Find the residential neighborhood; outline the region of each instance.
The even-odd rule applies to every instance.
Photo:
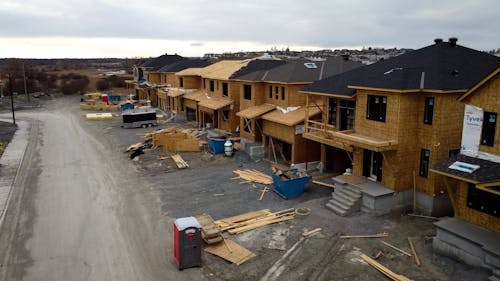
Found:
[[[74,280],[145,281],[319,281],[342,280],[365,281],[466,281],[473,280],[500,281],[500,32],[500,2],[492,0],[462,1],[300,1],[296,0],[250,1],[69,1],[6,0],[0,3],[0,15],[5,27],[0,30],[0,281]]]

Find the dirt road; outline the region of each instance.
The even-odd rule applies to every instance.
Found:
[[[16,183],[8,214],[1,231],[0,248],[2,266],[0,270],[2,280],[204,280],[200,270],[196,269],[180,274],[171,263],[171,242],[165,234],[172,223],[162,215],[158,202],[150,192],[140,192],[148,189],[148,185],[128,172],[128,163],[122,163],[103,143],[106,138],[96,139],[81,123],[82,118],[70,110],[71,98],[49,102],[46,109],[28,112],[18,112],[18,118],[32,119],[31,137],[25,159]]]

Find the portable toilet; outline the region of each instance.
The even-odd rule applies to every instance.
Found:
[[[107,94],[102,94],[101,97],[101,101],[106,104],[109,104],[109,99]]]
[[[198,267],[202,266],[201,257],[202,240],[201,233],[201,227],[198,221],[193,217],[177,218],[174,223],[174,260],[179,270],[192,267]]]

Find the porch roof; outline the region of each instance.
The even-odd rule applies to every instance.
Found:
[[[279,110],[275,110],[268,113],[262,116],[262,119],[273,122],[281,124],[288,126],[295,126],[305,121],[306,115],[306,107],[304,106],[293,111],[285,113]],[[308,107],[309,117],[322,113],[319,107],[313,106]]]
[[[276,106],[272,104],[263,104],[261,105],[253,106],[245,109],[235,114],[237,115],[237,116],[249,119],[252,119],[260,116],[274,109],[275,109]]]
[[[462,154],[458,154],[453,156],[434,165],[434,166],[430,171],[435,173],[444,175],[449,177],[456,178],[463,181],[475,184],[500,183],[500,163],[495,162],[467,156]],[[479,169],[471,173],[459,171],[454,169],[448,168],[457,161],[480,166]]]
[[[172,88],[168,90],[167,95],[167,96],[172,97],[176,97],[181,96],[185,94],[185,92],[180,89],[178,89]]]
[[[338,139],[344,143],[344,144],[367,149],[378,152],[383,151],[395,150],[397,147],[397,140],[392,140],[377,138],[370,136],[365,135],[351,131],[351,130],[344,131],[330,132],[333,137]]]
[[[199,101],[198,105],[204,107],[215,110],[218,110],[233,103],[232,99],[216,97],[211,97],[205,96],[204,98]]]
[[[184,94],[183,98],[186,99],[197,101],[200,101],[204,99],[207,95],[207,93],[205,91],[201,90],[186,94]]]

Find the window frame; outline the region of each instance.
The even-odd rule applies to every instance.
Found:
[[[246,100],[252,100],[252,85],[248,84],[243,84],[243,98]]]
[[[215,90],[215,82],[214,80],[210,80],[209,83],[209,88],[210,92],[214,92]]]
[[[272,99],[273,97],[273,87],[271,84],[269,87],[269,99]]]
[[[184,82],[183,77],[179,77],[179,85],[182,89],[184,86]]]
[[[382,122],[386,122],[387,105],[388,101],[387,96],[377,95],[367,95],[367,100],[366,119],[374,121]],[[380,98],[379,102],[376,100]]]
[[[421,151],[420,155],[419,172],[419,176],[423,177],[428,178],[429,173],[430,159],[431,150],[429,149],[422,148]],[[425,154],[428,153],[427,155]]]
[[[227,82],[223,82],[222,85],[222,96],[227,97],[228,97],[229,93],[228,83]]]
[[[431,125],[433,124],[433,116],[434,111],[435,99],[434,97],[425,97],[424,108],[424,121],[423,119],[424,124]]]
[[[494,146],[495,141],[496,127],[498,118],[498,114],[495,112],[484,111],[483,114],[483,121],[481,133],[481,145],[490,146]],[[495,121],[491,122],[490,123],[491,117],[493,117]]]
[[[285,98],[285,87],[282,86],[281,89],[281,100],[283,100],[284,102]]]

